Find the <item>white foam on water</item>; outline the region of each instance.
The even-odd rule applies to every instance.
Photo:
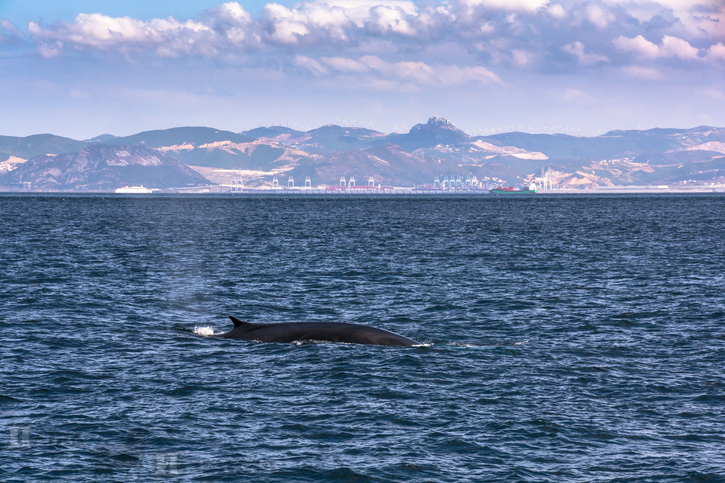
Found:
[[[471,348],[479,348],[484,346],[480,346],[473,344],[454,342],[448,342],[444,344],[449,347]]]
[[[210,336],[215,335],[215,330],[211,327],[195,327],[193,331],[194,334],[201,336]]]

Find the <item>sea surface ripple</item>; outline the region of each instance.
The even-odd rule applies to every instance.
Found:
[[[725,481],[725,196],[572,196],[498,197],[20,196],[0,196],[0,481],[199,481],[418,482],[540,481],[544,482]],[[409,348],[322,343],[270,344],[202,337],[196,334],[230,330],[229,314],[251,322],[338,321],[371,325],[421,341],[424,346]]]

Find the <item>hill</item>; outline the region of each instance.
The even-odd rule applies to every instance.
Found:
[[[511,132],[485,136],[470,136],[444,118],[435,116],[404,133],[385,134],[371,129],[328,125],[304,132],[280,126],[262,127],[239,133],[206,127],[184,127],[143,132],[125,137],[102,135],[85,142],[46,134],[22,138],[0,137],[0,185],[16,186],[15,170],[30,176],[28,170],[35,169],[47,174],[46,164],[35,162],[20,170],[25,159],[42,155],[82,153],[90,146],[107,146],[97,156],[113,156],[109,146],[134,146],[148,150],[141,157],[153,155],[191,167],[216,183],[227,184],[235,177],[244,179],[245,187],[269,186],[276,176],[286,185],[287,175],[296,178],[299,186],[308,175],[313,185],[337,185],[342,177],[354,176],[358,184],[373,177],[377,184],[407,186],[433,183],[435,178],[475,178],[485,186],[528,184],[548,170],[548,178],[556,188],[578,188],[636,184],[668,184],[705,183],[720,179],[725,175],[725,129],[705,126],[688,129],[615,130],[597,137]],[[54,182],[40,183],[44,175],[36,175],[38,185],[53,189],[67,184],[59,173]],[[157,186],[185,185],[169,173],[169,181],[155,180]],[[103,167],[103,159],[98,159],[95,170]],[[86,186],[102,189],[89,181]],[[67,189],[86,189],[79,185]]]
[[[215,167],[229,169],[235,168],[242,169],[266,169],[268,165],[285,154],[285,150],[281,144],[273,142],[256,142],[256,138],[244,134],[204,127],[182,127],[164,130],[147,131],[130,136],[113,138],[106,143],[115,145],[138,144],[151,147],[161,152],[168,154],[184,164],[194,166]]]
[[[418,124],[412,127],[408,133],[404,134],[397,134],[389,136],[386,141],[396,144],[402,148],[410,151],[422,148],[433,147],[439,145],[460,145],[470,142],[471,138],[461,130],[457,128],[449,121],[443,117],[434,116],[428,120],[426,124]]]
[[[209,184],[207,180],[196,172],[169,156],[147,147],[136,145],[111,146],[103,144],[90,144],[79,152],[56,155],[43,155],[32,158],[14,170],[0,177],[0,186],[9,191],[25,190],[38,191],[98,191],[107,192],[126,185],[137,185],[142,184],[150,188],[165,188],[195,186]]]
[[[119,145],[136,144],[140,144],[155,148],[174,146],[190,145],[194,147],[198,147],[202,145],[226,141],[230,141],[236,143],[242,143],[251,141],[255,139],[242,134],[205,127],[179,127],[170,129],[146,131],[126,137],[116,137],[105,142],[108,144]]]
[[[78,151],[86,147],[84,142],[71,139],[50,134],[38,134],[25,137],[20,137],[0,136],[0,163],[8,160],[11,156],[24,159],[26,160],[42,154],[59,154]]]

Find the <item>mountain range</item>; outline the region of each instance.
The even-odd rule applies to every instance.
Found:
[[[154,187],[183,187],[204,185],[209,182],[197,172],[168,155],[145,146],[132,144],[114,145],[95,143],[89,145],[84,143],[84,149],[77,152],[58,154],[45,154],[33,157],[18,168],[9,172],[0,178],[0,182],[4,181],[9,186],[29,186],[35,191],[112,191],[125,185],[145,184]]]
[[[436,177],[475,177],[484,187],[525,184],[535,180],[545,169],[554,187],[585,188],[634,184],[666,184],[709,183],[725,175],[725,129],[702,126],[690,129],[664,129],[613,131],[592,138],[562,134],[535,134],[512,132],[472,137],[442,117],[432,117],[425,123],[416,125],[406,133],[382,133],[366,128],[328,125],[304,132],[280,126],[262,127],[238,133],[205,127],[186,127],[149,131],[123,137],[105,134],[83,141],[46,134],[23,137],[0,136],[0,191],[110,191],[124,185],[142,184],[150,188],[173,189],[227,184],[240,177],[247,187],[270,186],[276,177],[280,185],[286,185],[290,176],[300,186],[308,176],[313,185],[339,185],[341,178],[354,177],[358,185],[367,184],[370,177],[378,184],[393,186],[432,185]]]

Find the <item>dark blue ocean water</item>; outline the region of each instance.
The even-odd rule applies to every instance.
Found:
[[[477,482],[482,481],[725,481],[725,196],[391,198],[6,196],[0,199],[0,480],[141,481]],[[423,347],[405,348],[323,343],[270,344],[199,337],[193,330],[230,330],[229,313],[250,322],[335,321],[369,324],[425,342]]]

